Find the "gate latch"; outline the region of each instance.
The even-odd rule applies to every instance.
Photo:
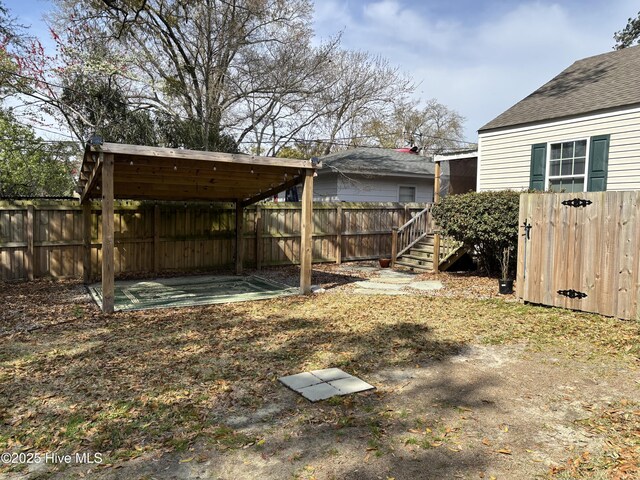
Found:
[[[591,200],[575,198],[572,198],[574,199],[562,201],[561,203],[566,206],[577,207],[575,208],[584,207],[593,203]]]
[[[525,234],[524,234],[527,240],[530,240],[530,233],[532,226],[528,221],[526,218],[522,226],[524,228]]]
[[[560,295],[565,296],[572,299],[582,299],[588,296],[587,295],[587,294],[583,292],[577,291],[573,289],[568,289],[570,290],[559,290],[556,292]]]

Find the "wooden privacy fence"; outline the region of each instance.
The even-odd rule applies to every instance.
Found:
[[[525,301],[529,302],[597,313],[627,319],[640,319],[638,304],[640,296],[640,192],[595,192],[590,193],[538,194],[522,194],[520,201],[520,234],[518,248],[517,295]]]
[[[235,208],[233,204],[118,202],[115,207],[115,274],[224,268],[231,267],[234,261],[235,225]],[[21,280],[46,276],[59,277],[81,277],[83,273],[83,222],[82,207],[74,201],[2,201],[0,205],[0,280]],[[413,214],[425,208],[425,204],[373,203],[315,203],[314,207],[313,262],[337,262],[377,258],[391,255],[391,229],[406,222]],[[299,203],[281,203],[254,206],[244,209],[243,262],[248,267],[299,264],[301,207]],[[101,262],[102,223],[99,203],[92,206],[91,231],[91,272],[99,274]]]

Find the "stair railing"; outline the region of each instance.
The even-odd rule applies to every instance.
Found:
[[[407,251],[413,246],[432,232],[432,224],[430,212],[433,205],[429,205],[419,212],[403,225],[399,227],[393,227],[392,232],[392,248],[391,263],[393,267],[398,257]]]

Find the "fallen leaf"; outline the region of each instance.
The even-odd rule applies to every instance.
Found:
[[[508,448],[504,448],[502,449],[496,450],[496,453],[499,453],[507,455],[511,455],[512,453],[512,451]]]
[[[483,438],[482,441],[483,444],[487,446],[491,446],[491,443],[489,439],[485,438]]]

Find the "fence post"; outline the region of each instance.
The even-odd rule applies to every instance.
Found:
[[[391,258],[391,267],[393,268],[395,265],[397,257],[398,237],[398,227],[394,226],[392,229],[392,237]]]
[[[336,215],[336,237],[335,252],[336,264],[340,265],[342,262],[342,206],[338,204]]]
[[[255,220],[256,244],[256,250],[255,254],[256,262],[256,269],[261,271],[262,265],[262,210],[260,205],[256,205]]]
[[[26,267],[28,279],[31,282],[34,278],[34,205],[28,205],[27,210],[27,219],[26,232],[27,238],[26,263]]]

